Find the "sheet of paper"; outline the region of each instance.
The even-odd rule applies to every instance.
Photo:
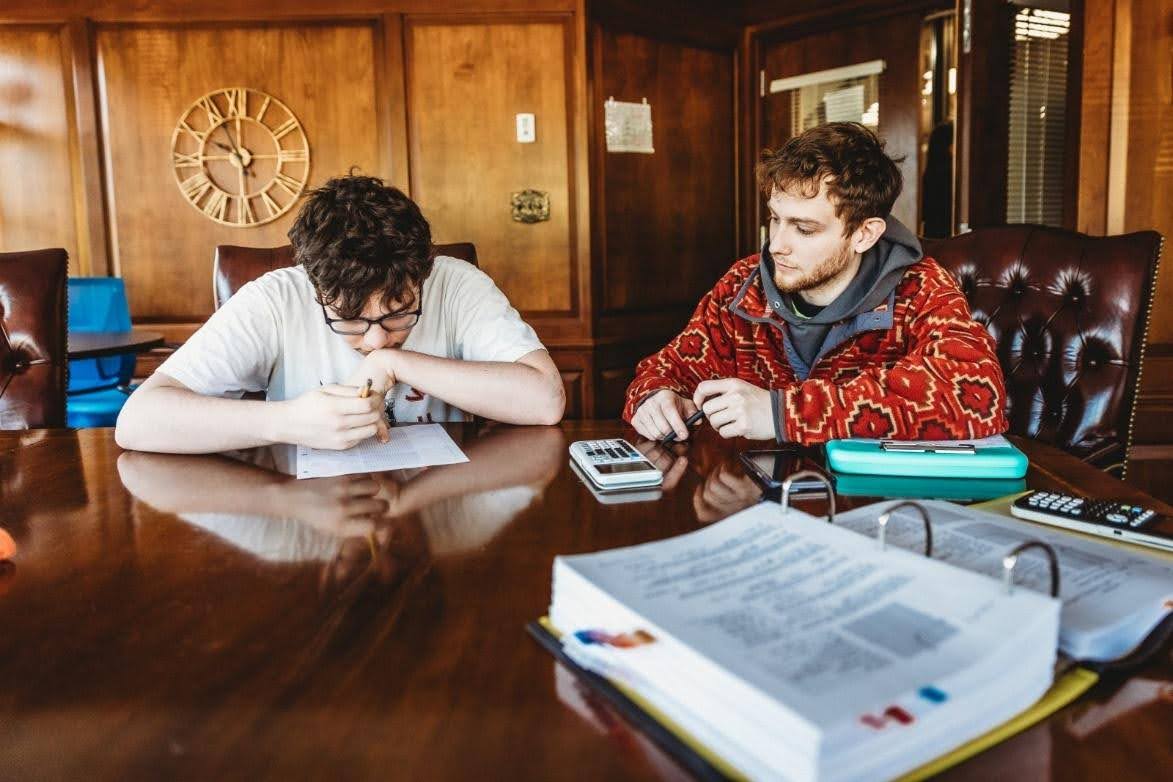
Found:
[[[1067,532],[946,502],[920,501],[929,512],[933,529],[933,559],[968,570],[997,577],[1002,571],[1002,557],[1016,545],[1027,540],[1040,540],[1054,547],[1060,566],[1060,596],[1064,603],[1061,615],[1061,648],[1076,658],[1110,659],[1126,652],[1173,605],[1173,562],[1138,549],[1113,546]],[[917,552],[924,548],[923,524],[913,509],[900,509],[887,525],[887,543]],[[1020,559],[1015,572],[1017,585],[1038,591],[1049,591],[1049,569],[1043,556],[1029,553]],[[870,505],[837,515],[835,524],[874,538],[877,517],[891,502]]]
[[[467,457],[440,424],[421,424],[408,426],[394,427],[390,430],[390,442],[384,445],[373,437],[348,450],[342,451],[316,449],[299,446],[297,453],[297,479],[374,472],[467,462]]]
[[[606,148],[608,152],[632,152],[649,154],[654,153],[651,107],[647,102],[639,103],[608,100],[605,104],[605,132]]]

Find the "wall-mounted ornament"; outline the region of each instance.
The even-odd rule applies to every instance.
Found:
[[[290,210],[306,187],[310,166],[310,148],[302,125],[289,108],[279,100],[259,90],[237,87],[215,90],[197,99],[181,116],[171,138],[171,160],[176,182],[185,199],[205,216],[222,225],[244,227],[268,223]]]
[[[550,210],[549,193],[531,189],[511,193],[512,219],[517,222],[528,223],[535,223],[550,220]]]

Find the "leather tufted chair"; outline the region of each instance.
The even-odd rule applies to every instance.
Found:
[[[215,305],[217,309],[244,284],[270,271],[294,265],[293,250],[290,245],[274,248],[256,248],[227,245],[218,245],[215,250],[213,277]],[[436,255],[455,257],[477,266],[477,254],[473,243],[435,244]]]
[[[0,423],[5,428],[64,427],[67,378],[67,294],[68,256],[64,249],[43,250],[0,254],[0,415]]]
[[[1099,467],[1109,467],[1124,462],[1131,442],[1133,411],[1138,388],[1156,276],[1163,241],[1160,234],[1150,231],[1100,238],[1061,229],[1030,225],[1010,225],[979,229],[947,239],[922,239],[925,252],[951,271],[960,284],[974,316],[994,336],[1007,387],[1007,413],[1011,432],[1055,445]]]

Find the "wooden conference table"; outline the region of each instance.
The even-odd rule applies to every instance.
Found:
[[[217,457],[182,457],[120,452],[109,430],[0,432],[0,522],[19,543],[17,558],[0,575],[0,779],[227,779],[678,779],[686,776],[673,761],[528,638],[522,626],[547,608],[553,555],[633,544],[695,529],[751,503],[753,491],[733,456],[738,446],[705,431],[668,472],[669,487],[658,500],[615,505],[599,503],[567,467],[568,442],[623,434],[617,422],[569,422],[553,428],[450,427],[472,461],[399,475],[295,481],[248,463]],[[943,774],[944,779],[1168,779],[1173,759],[1173,658],[1167,650],[1130,676],[1108,678],[1078,701],[1037,726]],[[1052,448],[1020,440],[1031,459],[1030,486],[1074,490],[1165,506]],[[819,513],[818,500],[800,507]],[[258,460],[283,456],[269,449]]]

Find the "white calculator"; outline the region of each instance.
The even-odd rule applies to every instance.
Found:
[[[569,448],[571,458],[591,482],[604,489],[660,485],[663,481],[663,474],[628,442],[622,439],[575,441]]]

